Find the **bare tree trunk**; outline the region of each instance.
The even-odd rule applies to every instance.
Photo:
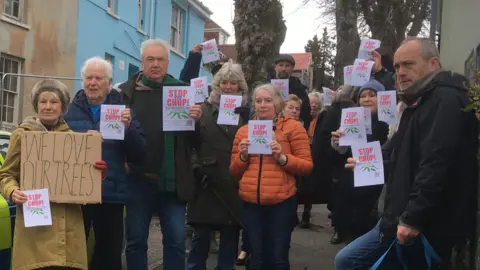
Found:
[[[233,22],[235,29],[237,56],[238,61],[242,64],[247,82],[250,88],[256,81],[264,81],[268,78],[269,71],[271,71],[274,59],[279,53],[280,48],[284,41],[287,29],[283,18],[282,9],[282,4],[277,0],[235,0],[235,17]]]
[[[335,88],[343,83],[343,70],[344,66],[351,65],[356,58],[360,41],[357,26],[357,0],[336,0],[336,12],[335,10],[337,39],[336,50],[335,73]]]
[[[383,52],[392,55],[401,43],[406,37],[408,29],[408,36],[417,36],[421,31],[423,23],[428,16],[430,11],[430,5],[428,0],[385,0],[381,1],[371,0],[359,0],[360,9],[364,19],[371,31],[373,38],[381,40]]]

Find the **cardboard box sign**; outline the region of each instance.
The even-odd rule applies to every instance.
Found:
[[[20,187],[25,190],[30,190],[47,188],[49,192],[50,200],[54,202],[62,203],[89,204],[101,203],[101,171],[94,167],[95,162],[101,160],[101,147],[102,139],[99,134],[76,133],[62,132],[24,132],[21,139],[21,172]]]

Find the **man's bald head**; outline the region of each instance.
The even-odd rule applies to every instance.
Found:
[[[430,39],[411,37],[405,40],[396,51],[394,58],[394,63],[396,74],[397,85],[401,91],[411,86],[416,81],[433,72],[441,67],[438,50],[435,45]]]

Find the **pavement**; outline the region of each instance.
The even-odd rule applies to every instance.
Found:
[[[343,245],[337,246],[330,245],[329,241],[333,231],[329,224],[328,211],[324,205],[315,205],[312,210],[312,228],[308,229],[304,229],[296,228],[292,236],[290,255],[291,270],[334,270],[334,256]],[[162,270],[162,237],[158,219],[153,219],[151,225],[149,241],[149,249],[148,253],[149,259],[149,269],[156,270]],[[215,269],[217,256],[216,254],[210,254],[207,263],[207,270]],[[237,267],[236,270],[244,270],[244,267]],[[302,214],[299,211],[299,216]]]

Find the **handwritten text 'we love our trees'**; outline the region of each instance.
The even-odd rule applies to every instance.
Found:
[[[97,134],[71,133],[55,132],[24,132],[22,139],[22,145],[21,186],[26,190],[30,190],[46,188],[49,190],[51,200],[59,202],[100,202],[101,198],[101,172],[94,167],[95,162],[101,160],[101,136]]]

